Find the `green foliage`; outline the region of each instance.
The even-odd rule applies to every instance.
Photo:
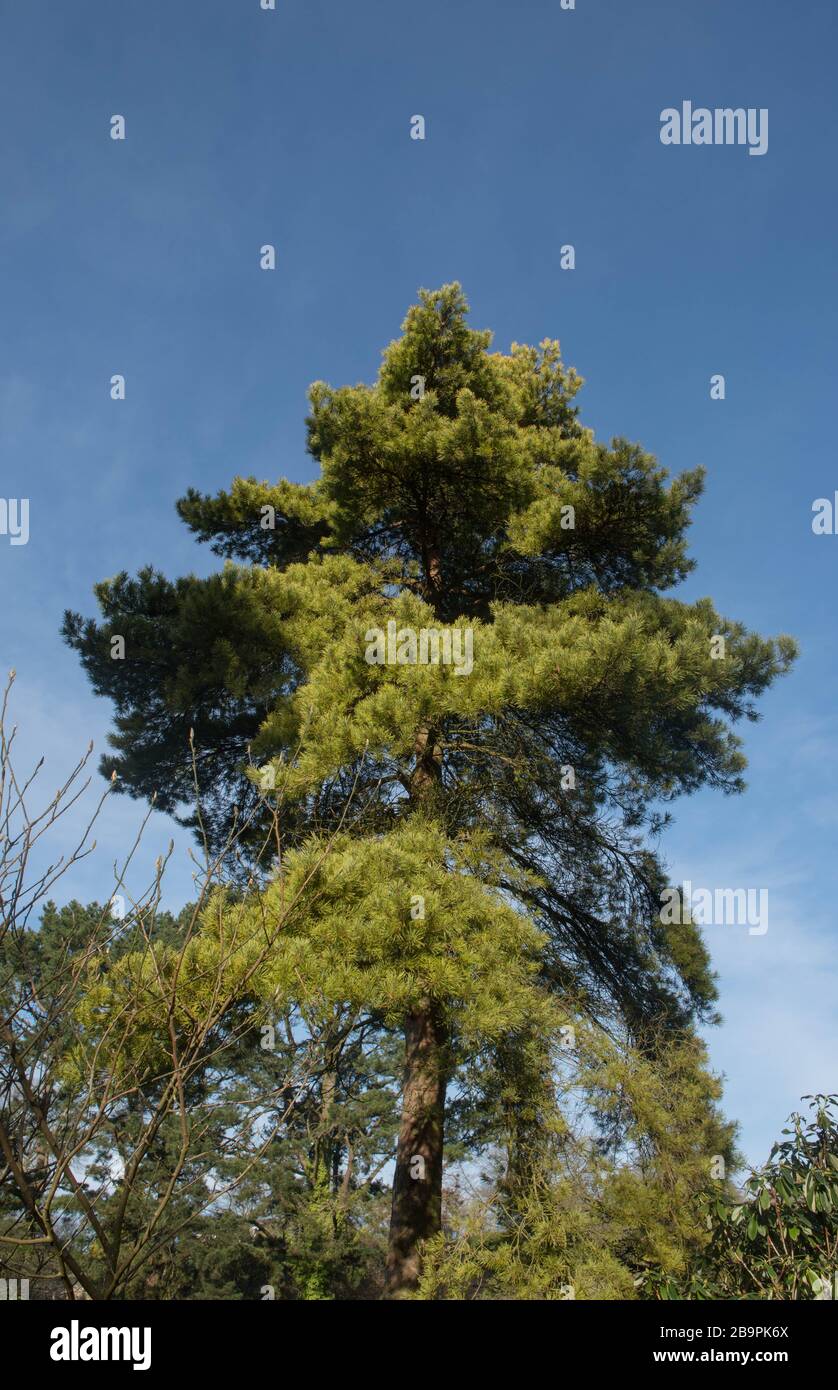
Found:
[[[745,764],[735,723],[756,717],[756,700],[794,660],[791,638],[764,639],[716,612],[709,598],[688,605],[665,594],[691,570],[685,535],[703,482],[700,470],[672,479],[653,457],[626,439],[603,444],[577,418],[579,380],[553,340],[492,353],[490,333],[468,327],[466,300],[457,284],[420,292],[372,385],[311,387],[307,445],[320,473],[310,484],[238,478],[214,499],[191,490],[178,509],[198,538],[228,560],[222,574],[171,582],[149,569],[98,585],[101,622],[67,613],[63,634],[115,711],[114,753],[102,765],[126,791],[178,812],[200,786],[200,828],[214,849],[245,814],[251,828],[241,840],[242,876],[257,892],[218,894],[207,906],[182,958],[162,945],[110,963],[89,982],[76,1075],[80,1079],[115,1017],[139,999],[120,1061],[155,1076],[168,1054],[160,1004],[175,991],[166,1023],[186,1045],[199,1047],[219,977],[237,1010],[297,1012],[318,1043],[343,1010],[380,1040],[423,1009],[443,1028],[451,1139],[478,1153],[503,1140],[515,1153],[503,1219],[546,1234],[530,1271],[543,1267],[550,1289],[565,1267],[548,1252],[567,1207],[562,1179],[540,1175],[539,1119],[548,1115],[557,1031],[572,1018],[583,1036],[622,1037],[633,1065],[621,1080],[617,1058],[596,1057],[599,1085],[584,1083],[599,1120],[625,1142],[653,1144],[572,1218],[582,1269],[605,1213],[615,1236],[589,1287],[616,1290],[650,1263],[679,1275],[695,1237],[690,1202],[713,1125],[713,1090],[689,1048],[694,1021],[712,1018],[716,987],[699,927],[660,922],[664,867],[650,845],[667,823],[661,804],[705,785],[739,792]],[[368,644],[388,624],[414,633],[443,625],[474,642],[469,671],[443,661],[371,662]],[[261,872],[258,855],[273,824],[279,827],[274,871]],[[125,661],[110,659],[112,636],[125,637]],[[614,1115],[615,1095],[634,1118]]]
[[[392,1027],[429,996],[444,1005],[458,1034],[471,1042],[501,1036],[527,1019],[546,1014],[546,1001],[536,979],[541,936],[527,919],[506,904],[491,881],[491,851],[484,859],[478,839],[451,846],[437,826],[413,819],[386,836],[360,841],[340,837],[326,846],[316,841],[288,855],[281,879],[268,890],[259,909],[270,919],[280,897],[298,901],[305,892],[306,911],[292,918],[259,974],[258,987],[268,996],[288,1003],[303,991],[310,1008],[319,1000],[331,1006],[343,1002],[379,1015]]]
[[[425,1299],[587,1300],[644,1298],[651,1272],[659,1283],[680,1275],[707,1244],[703,1203],[728,1189],[713,1177],[715,1159],[734,1163],[733,1129],[718,1112],[719,1084],[708,1071],[703,1047],[693,1038],[667,1042],[652,1052],[610,1042],[599,1030],[582,1030],[572,1057],[556,1066],[561,1080],[558,1096],[542,1094],[538,1121],[542,1142],[533,1162],[522,1167],[509,1143],[497,1155],[498,1173],[477,1198],[464,1203],[452,1194],[444,1232],[429,1244],[418,1297]],[[568,1120],[575,1110],[578,1117],[575,1127]]]
[[[165,1049],[172,963],[179,960],[183,979],[173,1023],[179,1057],[185,1058],[211,986],[191,929],[195,910],[149,916],[142,925],[151,945],[140,951],[131,919],[115,924],[107,906],[71,903],[61,908],[47,902],[36,928],[5,935],[0,942],[0,970],[4,1015],[17,1018],[15,1046],[29,1064],[36,1103],[25,1105],[5,1053],[0,1055],[1,1116],[25,1173],[26,1191],[36,1204],[48,1203],[70,1258],[99,1296],[123,1299],[215,1298],[220,1299],[287,1299],[373,1297],[380,1293],[386,1194],[379,1176],[393,1144],[400,1049],[387,1034],[340,1008],[322,1016],[319,1032],[295,1010],[282,1010],[243,995],[180,1075],[182,1104],[160,1102],[172,1079],[172,1051]],[[64,1288],[62,1269],[5,1162],[0,1165],[0,1275],[31,1279],[33,1298],[60,1296]],[[93,1202],[95,1225],[66,1170],[82,1173],[81,1192]],[[45,1142],[40,1116],[47,1115],[56,1148]],[[270,1020],[270,1047],[265,1047],[266,1020]]]
[[[786,1137],[774,1144],[767,1164],[748,1178],[741,1192],[706,1202],[706,1217],[711,1234],[706,1249],[681,1281],[658,1276],[649,1283],[658,1298],[765,1300],[835,1298],[838,1269],[838,1096],[818,1095],[809,1098],[810,1119],[795,1113],[782,1133]]]

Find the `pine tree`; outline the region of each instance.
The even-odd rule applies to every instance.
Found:
[[[578,376],[563,365],[558,341],[493,354],[490,333],[471,330],[461,288],[421,291],[372,386],[312,386],[307,445],[321,472],[309,485],[238,478],[215,498],[191,490],[177,508],[194,533],[229,561],[221,575],[168,581],[152,569],[99,584],[100,623],[67,613],[64,630],[98,691],[116,704],[114,755],[103,762],[125,790],[175,812],[190,800],[193,772],[187,734],[195,729],[205,829],[220,839],[234,817],[269,791],[282,805],[283,855],[265,902],[307,885],[307,902],[261,981],[265,991],[347,1003],[404,1034],[405,1074],[393,1193],[387,1284],[394,1297],[417,1287],[421,1243],[440,1229],[446,1099],[463,1065],[481,1049],[532,1049],[532,1039],[581,1016],[604,1027],[616,1019],[634,1036],[688,1030],[693,1019],[711,1017],[716,988],[698,928],[659,920],[664,872],[648,841],[666,822],[660,804],[703,786],[741,791],[744,760],[733,725],[794,658],[791,639],[764,640],[716,613],[709,599],[687,604],[663,595],[691,570],[684,536],[703,482],[700,469],[672,479],[653,457],[623,438],[603,445],[577,419]],[[111,660],[110,638],[125,637],[126,660]]]
[[[734,1126],[724,1121],[717,1107],[722,1084],[707,1071],[705,1047],[693,1036],[646,1039],[642,1049],[581,1023],[572,1049],[554,1057],[549,1091],[534,1074],[513,1092],[519,1105],[522,1097],[537,1098],[542,1145],[523,1165],[507,1153],[498,1152],[478,1194],[451,1208],[444,1233],[426,1245],[419,1296],[425,1299],[623,1300],[657,1296],[704,1256],[709,1243],[707,1212],[736,1192],[726,1175],[741,1161],[734,1147]],[[498,1111],[506,1109],[505,1067],[500,1063],[492,1090]]]

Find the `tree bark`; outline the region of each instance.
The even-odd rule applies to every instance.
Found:
[[[407,1017],[405,1029],[406,1058],[402,1109],[392,1196],[392,1207],[386,1273],[386,1290],[389,1297],[396,1298],[416,1288],[420,1272],[420,1243],[441,1230],[442,1208],[443,1135],[447,1065],[445,1028],[433,1004],[429,1002]]]
[[[397,1299],[416,1288],[421,1270],[421,1243],[441,1230],[444,1114],[448,1059],[446,1030],[439,1008],[430,997],[405,1019],[405,1066],[402,1107],[393,1186],[386,1273],[386,1296]],[[417,732],[414,745],[415,760],[408,787],[411,802],[417,806],[427,803],[442,776],[442,753],[435,728],[425,723]]]

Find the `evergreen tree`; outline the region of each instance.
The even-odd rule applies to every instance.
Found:
[[[733,726],[794,657],[791,639],[765,640],[717,614],[707,598],[689,605],[663,595],[691,570],[684,535],[703,480],[699,469],[672,480],[652,456],[622,438],[605,445],[580,424],[574,402],[581,380],[564,366],[555,340],[493,354],[490,333],[471,330],[457,284],[419,295],[372,386],[312,386],[307,440],[321,475],[308,485],[240,479],[215,498],[192,491],[178,505],[184,521],[230,563],[218,576],[169,581],[150,569],[98,585],[101,623],[67,613],[64,630],[98,691],[116,704],[114,754],[103,765],[128,792],[176,812],[192,797],[188,729],[195,729],[205,828],[216,841],[267,786],[282,807],[283,857],[264,904],[314,882],[313,902],[292,924],[260,979],[267,998],[301,994],[325,1009],[344,1002],[404,1035],[405,1073],[393,1192],[387,1285],[394,1296],[417,1287],[420,1244],[440,1229],[446,1098],[468,1060],[488,1048],[504,1053],[511,1073],[540,1071],[532,1046],[574,1017],[626,1028],[631,1036],[684,1033],[695,1018],[712,1016],[715,987],[698,929],[659,920],[663,870],[648,842],[665,823],[660,804],[704,785],[740,791],[744,759]],[[126,638],[126,660],[110,660],[113,635]]]
[[[600,1029],[582,1024],[573,1050],[553,1059],[553,1086],[519,1085],[513,1095],[538,1097],[538,1120],[545,1142],[523,1167],[505,1147],[498,1151],[476,1199],[450,1203],[444,1233],[427,1244],[419,1296],[426,1299],[532,1299],[623,1300],[643,1297],[684,1277],[709,1246],[706,1209],[736,1193],[727,1175],[739,1160],[733,1145],[734,1129],[719,1114],[720,1083],[707,1071],[705,1047],[693,1037],[669,1038],[651,1050],[612,1040]],[[499,1112],[505,1108],[504,1068],[494,1089]]]

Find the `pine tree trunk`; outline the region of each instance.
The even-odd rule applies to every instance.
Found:
[[[420,1242],[441,1230],[444,1107],[447,1075],[445,1030],[431,1002],[407,1017],[405,1031],[406,1059],[402,1110],[393,1187],[386,1278],[387,1296],[396,1298],[416,1287],[420,1271]]]
[[[441,1230],[444,1113],[447,1076],[447,1035],[438,1009],[429,998],[405,1021],[405,1068],[401,1117],[394,1178],[386,1273],[386,1295],[394,1299],[416,1288],[421,1270],[420,1243]],[[442,756],[435,729],[425,724],[417,732],[414,749],[416,759],[410,781],[410,799],[416,805],[426,804],[441,779]]]

